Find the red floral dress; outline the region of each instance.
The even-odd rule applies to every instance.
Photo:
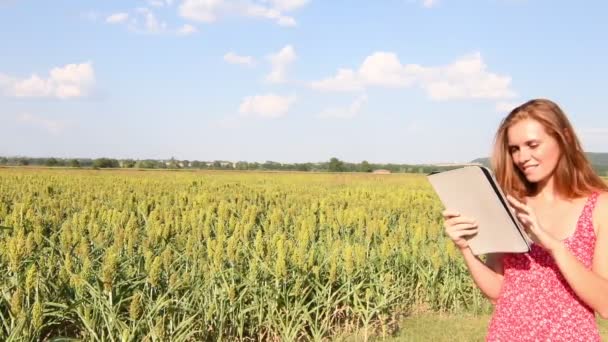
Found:
[[[594,311],[579,299],[564,278],[554,260],[548,252],[536,244],[532,244],[530,253],[507,254],[503,257],[504,273],[503,285],[490,322],[486,341],[601,341],[596,323]],[[588,199],[578,220],[574,234],[563,242],[571,252],[586,268],[591,269],[596,238],[592,222],[592,214],[599,193],[593,193]]]

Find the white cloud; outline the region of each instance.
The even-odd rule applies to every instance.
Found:
[[[274,20],[281,26],[296,26],[296,22],[294,18],[287,16],[283,15],[280,11],[274,8],[270,8],[263,6],[255,4],[244,4],[240,11],[246,16],[251,17],[264,18]]]
[[[220,17],[234,15],[272,20],[282,26],[294,26],[297,24],[294,18],[283,14],[301,7],[309,2],[306,0],[283,0],[261,1],[243,0],[239,1],[233,0],[184,0],[179,7],[179,15],[187,19],[209,23],[217,21]]]
[[[122,23],[128,20],[129,15],[127,14],[129,13],[120,12],[122,13],[115,13],[111,15],[106,18],[106,22],[111,24]]]
[[[147,8],[137,8],[136,10],[142,18],[144,23],[143,31],[149,33],[160,33],[166,31],[167,27],[166,22],[158,20],[153,12]]]
[[[42,78],[36,74],[24,79],[13,78],[5,75],[0,75],[0,85],[5,95],[16,97],[53,97],[61,99],[65,99],[81,97],[88,95],[95,82],[95,76],[91,61],[79,64],[69,64],[62,67],[57,67],[52,69],[48,78]]]
[[[34,126],[40,127],[49,132],[56,135],[60,133],[65,127],[65,123],[60,121],[47,119],[32,115],[28,113],[24,113],[17,116],[17,120],[18,122]]]
[[[501,101],[496,104],[496,108],[497,112],[502,113],[506,115],[519,105],[518,103],[513,102],[509,102]]]
[[[223,0],[185,0],[179,7],[179,13],[182,17],[193,20],[197,21],[208,22],[215,22],[217,14],[221,11],[224,5]]]
[[[402,65],[396,54],[387,52],[377,52],[365,58],[358,70],[347,69],[343,68],[338,70],[338,72],[335,76],[319,81],[315,81],[311,83],[311,87],[318,90],[329,91],[351,91],[360,90],[366,86],[403,87],[410,86],[417,81],[422,81],[430,79],[436,73],[434,70],[417,65]]]
[[[364,104],[367,103],[367,95],[362,95],[353,101],[348,107],[342,108],[328,108],[321,112],[320,117],[325,118],[339,118],[344,119],[351,118],[357,115]]]
[[[170,6],[173,4],[173,0],[148,0],[147,2],[150,6],[157,7],[161,7]]]
[[[286,78],[287,70],[288,66],[296,60],[296,54],[294,49],[291,45],[287,45],[278,52],[274,54],[271,54],[268,58],[272,66],[272,70],[266,77],[266,81],[273,83],[280,83],[285,82]]]
[[[106,22],[110,24],[126,24],[130,31],[137,33],[150,34],[162,34],[166,33],[175,34],[179,36],[184,36],[193,34],[199,31],[195,26],[188,24],[184,24],[177,28],[169,28],[166,22],[158,18],[154,11],[146,7],[138,7],[133,10],[131,14],[125,12],[115,13],[106,18]],[[147,3],[153,7],[172,6],[172,0],[152,0]]]
[[[515,97],[515,92],[510,88],[511,78],[508,76],[501,76],[487,71],[487,67],[483,61],[479,52],[477,52],[463,57],[449,65],[445,67],[438,68],[440,79],[433,80],[423,85],[432,99],[439,100],[465,99],[469,98],[482,99],[505,99]]]
[[[438,0],[423,0],[422,5],[427,8],[431,8],[437,6],[439,2]]]
[[[165,5],[164,1],[160,0],[149,0],[147,1],[148,5],[149,5],[153,7],[163,7]]]
[[[312,88],[324,91],[356,91],[368,86],[398,87],[402,88],[416,86],[424,90],[431,99],[438,101],[461,99],[508,99],[517,96],[511,88],[511,77],[489,72],[479,52],[464,56],[445,66],[423,66],[416,64],[402,64],[396,54],[388,52],[377,52],[365,58],[358,70],[346,69],[340,69],[335,76],[319,81],[315,81],[310,84]]]
[[[228,63],[233,64],[237,64],[249,66],[254,66],[255,62],[254,58],[250,56],[240,56],[233,52],[229,52],[224,55],[223,59]]]
[[[366,84],[371,85],[394,87],[408,86],[416,79],[411,75],[411,71],[415,71],[410,66],[402,66],[396,54],[384,52],[376,52],[365,59],[364,61],[359,69],[359,76]]]
[[[312,82],[310,86],[314,89],[324,91],[355,91],[363,89],[363,83],[358,77],[354,71],[350,69],[339,69],[336,76],[334,77]]]
[[[290,17],[282,16],[278,18],[277,22],[280,26],[291,27],[296,26],[297,24],[294,18]]]
[[[253,116],[265,118],[277,118],[283,116],[288,112],[289,108],[296,100],[295,96],[281,96],[273,94],[269,94],[265,95],[249,96],[244,98],[239,108],[239,113],[240,113],[246,116]]]
[[[197,28],[192,25],[188,24],[185,24],[177,30],[177,34],[180,35],[189,35],[198,32]]]
[[[303,7],[309,3],[309,0],[269,0],[269,1],[273,6],[275,8],[281,11],[285,11],[286,12],[295,10],[300,8]]]

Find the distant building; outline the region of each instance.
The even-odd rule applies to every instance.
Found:
[[[384,169],[377,169],[372,171],[373,174],[390,174],[391,172],[390,170]]]

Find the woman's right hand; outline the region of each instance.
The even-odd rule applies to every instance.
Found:
[[[468,240],[464,237],[472,236],[478,232],[478,225],[475,219],[469,217],[461,216],[460,213],[450,210],[445,210],[442,214],[444,218],[444,227],[446,233],[459,249],[463,250],[468,247]]]

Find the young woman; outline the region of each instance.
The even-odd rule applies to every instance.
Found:
[[[508,197],[512,208],[533,242],[530,253],[488,255],[485,263],[473,255],[467,245],[467,238],[477,232],[476,218],[466,217],[448,209],[444,213],[446,233],[460,249],[474,281],[483,293],[495,304],[486,339],[490,341],[600,341],[595,315],[596,311],[604,319],[608,318],[608,186],[592,169],[584,154],[579,141],[569,121],[557,104],[545,99],[536,99],[525,103],[513,110],[503,121],[497,131],[492,159],[492,166],[498,182]]]

